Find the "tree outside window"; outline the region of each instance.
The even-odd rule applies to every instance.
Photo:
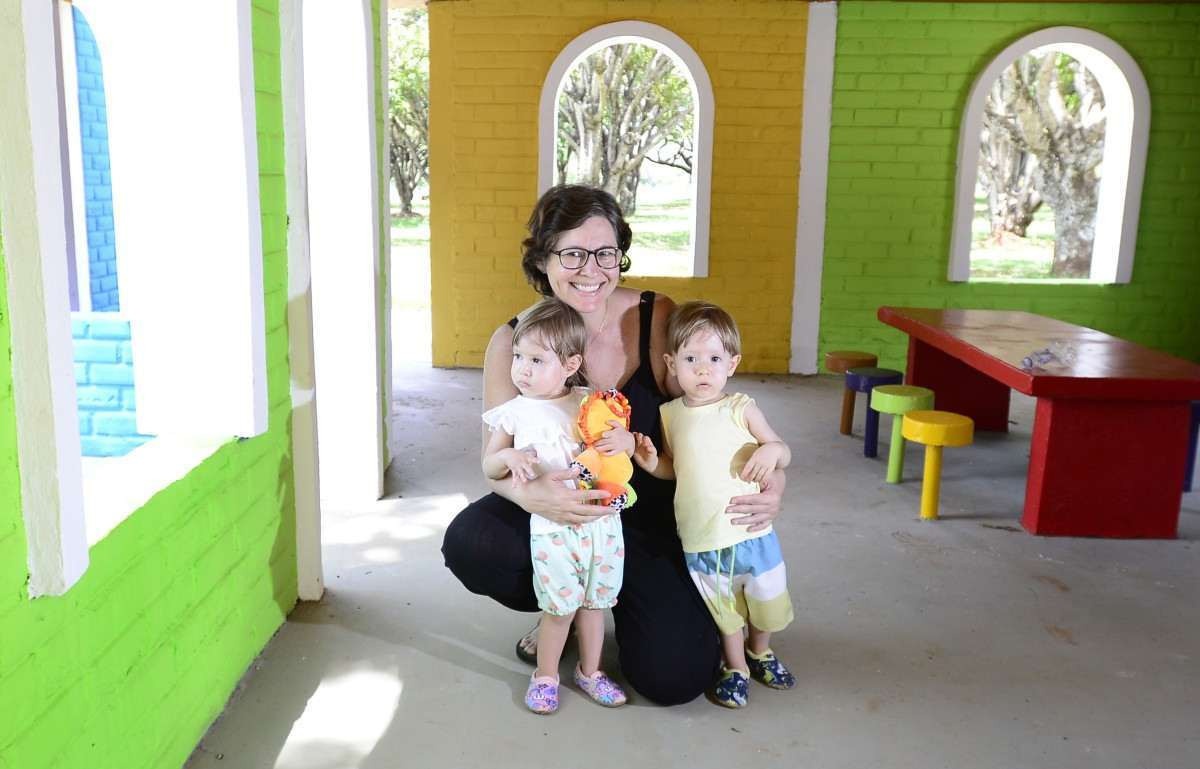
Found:
[[[970,278],[1057,279],[1086,279],[1090,276],[1108,119],[1106,99],[1096,76],[1073,57],[1049,45],[1032,51],[1013,61],[990,86],[982,116],[970,263]]]
[[[619,42],[595,50],[577,61],[565,75],[559,89],[556,114],[555,181],[600,186],[615,196],[634,229],[633,273],[663,275],[692,275],[695,204],[693,178],[696,139],[695,86],[683,67],[664,48],[637,42]]]
[[[423,9],[390,11],[388,20],[389,40],[388,46],[389,110],[388,126],[390,175],[395,188],[399,209],[396,213],[401,217],[414,217],[413,200],[415,191],[428,180],[429,53],[427,12]]]

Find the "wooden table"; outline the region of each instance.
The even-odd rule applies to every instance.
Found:
[[[1026,312],[883,307],[878,310],[879,320],[909,334],[906,382],[935,390],[936,408],[973,417],[978,430],[1007,431],[1009,388],[1037,398],[1022,525],[1033,534],[1130,538],[1175,538],[1187,452],[1190,400],[1200,400],[1200,365],[1091,329]],[[1047,363],[1043,369],[1022,368],[1022,362],[1031,352],[1053,346],[1074,352],[1074,360]]]

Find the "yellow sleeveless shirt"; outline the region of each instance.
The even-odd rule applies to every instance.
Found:
[[[715,403],[689,408],[680,397],[661,406],[663,435],[673,459],[677,482],[674,504],[677,528],[685,552],[696,553],[719,549],[768,534],[771,528],[747,534],[746,526],[730,524],[731,516],[724,512],[731,497],[759,492],[759,484],[741,480],[739,475],[748,459],[759,446],[747,426],[743,411],[754,400],[742,393],[728,395]]]

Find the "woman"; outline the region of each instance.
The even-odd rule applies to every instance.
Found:
[[[588,335],[583,364],[593,389],[618,388],[632,406],[631,431],[643,433],[660,445],[659,405],[682,392],[665,365],[667,318],[674,306],[670,298],[619,286],[620,274],[628,270],[631,231],[613,197],[600,189],[566,184],[547,191],[537,203],[528,223],[530,235],[523,243],[522,269],[540,295],[557,297],[583,315]],[[656,479],[638,469],[631,483],[638,494],[637,504],[622,514],[626,545],[624,584],[613,612],[621,668],[626,680],[643,696],[662,705],[691,701],[711,686],[719,669],[720,651],[718,633],[687,574],[672,510],[673,484]],[[537,612],[529,554],[529,514],[565,524],[584,523],[606,514],[608,507],[589,503],[607,497],[606,492],[568,489],[561,481],[573,476],[564,470],[516,487],[505,481],[490,481],[493,492],[462,510],[447,529],[442,550],[448,567],[470,591],[488,596],[515,610]],[[485,354],[483,410],[487,411],[518,394],[510,378],[514,318],[494,331]],[[736,523],[758,530],[777,516],[786,478],[777,470],[758,493],[732,499],[729,509]],[[518,655],[529,661],[533,652],[531,634],[518,641]]]

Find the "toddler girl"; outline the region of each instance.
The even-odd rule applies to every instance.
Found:
[[[537,663],[524,702],[533,713],[550,714],[558,709],[558,670],[562,649],[574,619],[581,657],[573,675],[576,683],[593,701],[610,708],[624,704],[627,698],[621,688],[599,669],[604,630],[603,610],[614,606],[622,583],[624,546],[620,516],[615,513],[578,526],[560,525],[538,515],[530,516],[530,540],[535,592],[543,613],[538,630]],[[575,310],[557,299],[543,300],[517,323],[513,334],[511,378],[521,395],[482,414],[491,431],[481,463],[485,474],[493,480],[511,476],[513,484],[525,483],[544,473],[567,469],[580,448],[575,425],[580,405],[587,393],[582,365],[586,334],[583,319]]]

